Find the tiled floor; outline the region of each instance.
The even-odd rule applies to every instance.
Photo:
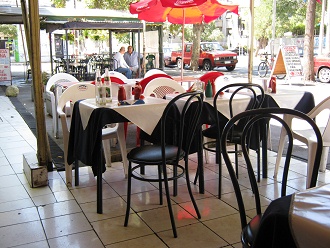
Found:
[[[188,199],[184,180],[180,181],[179,193],[177,197],[171,197],[178,231],[178,238],[174,239],[166,205],[162,206],[158,205],[158,192],[156,186],[145,182],[133,182],[132,208],[128,227],[123,227],[126,204],[126,182],[121,163],[114,163],[112,168],[108,168],[103,177],[103,214],[96,214],[96,180],[92,175],[91,170],[87,167],[80,169],[80,186],[67,188],[64,179],[64,172],[48,172],[49,186],[37,188],[30,187],[23,172],[22,159],[22,154],[36,150],[36,139],[20,116],[16,111],[7,97],[0,96],[0,247],[31,247],[35,248],[54,247],[68,247],[91,248],[106,247],[110,248],[133,247],[240,247],[240,226],[239,217],[236,207],[236,200],[229,178],[224,168],[223,192],[221,200],[217,199],[217,187],[218,169],[211,155],[211,163],[205,165],[206,194],[199,194],[197,186],[192,185],[195,197],[202,216],[200,220],[196,219],[192,205]],[[263,196],[262,203],[265,208],[279,193],[279,184],[272,179],[275,154],[269,152],[269,178],[263,179],[260,185],[260,191]],[[305,184],[305,174],[306,168],[302,162],[294,161],[291,168],[288,193],[303,189]],[[240,181],[244,197],[252,202],[254,199],[249,186],[243,165],[240,169]],[[319,174],[319,184],[330,183],[330,172]],[[191,170],[190,174],[193,179],[196,169],[196,156],[192,155],[190,163]],[[253,209],[248,205],[249,213],[253,214]]]

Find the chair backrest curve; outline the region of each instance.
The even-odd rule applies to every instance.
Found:
[[[222,154],[232,182],[239,207],[242,229],[247,225],[245,207],[241,191],[238,180],[236,177],[235,171],[228,154],[227,147],[227,137],[235,123],[241,119],[245,118],[249,118],[249,120],[246,124],[243,130],[241,144],[244,157],[246,163],[252,191],[254,192],[255,198],[256,210],[257,214],[261,214],[261,207],[258,188],[250,158],[249,157],[248,147],[246,147],[246,140],[248,137],[248,130],[257,122],[263,119],[273,119],[278,121],[287,131],[289,144],[286,157],[286,161],[284,166],[282,182],[281,196],[286,195],[286,184],[293,144],[293,138],[291,130],[285,121],[277,115],[287,114],[295,118],[304,120],[314,131],[317,138],[317,145],[315,158],[310,187],[314,187],[316,184],[318,172],[320,164],[323,143],[322,142],[322,137],[318,127],[312,119],[303,113],[295,110],[282,108],[269,108],[265,109],[259,109],[249,110],[236,115],[230,120],[227,123],[223,130],[221,138],[219,137],[220,142],[219,144],[222,149]]]

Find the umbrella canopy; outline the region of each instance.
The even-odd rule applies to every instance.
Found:
[[[238,5],[227,5],[221,4],[216,0],[195,0],[185,1],[157,0],[141,0],[141,1],[130,4],[130,13],[134,14],[138,14],[138,19],[153,22],[163,22],[167,21],[173,24],[187,24],[208,23],[216,19],[224,13],[228,11],[238,14]]]
[[[175,0],[177,1],[169,0],[141,0],[141,1],[130,4],[130,13],[134,14],[138,14],[138,18],[145,21],[152,22],[163,22],[167,21],[173,24],[191,24],[208,23],[216,19],[224,13],[228,11],[238,14],[238,5],[227,5],[221,4],[216,0]],[[182,30],[182,57],[183,59],[184,39],[184,30]],[[181,63],[181,80],[183,76],[183,63]]]

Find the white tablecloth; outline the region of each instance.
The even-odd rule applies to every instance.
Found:
[[[292,233],[296,242],[300,248],[309,248],[313,247],[324,248],[330,247],[330,184],[294,194],[291,206],[290,217]]]
[[[145,104],[129,105],[118,106],[118,101],[114,99],[112,103],[106,105],[106,108],[110,108],[117,112],[133,123],[148,134],[152,134],[152,132],[158,123],[165,109],[168,102],[167,100],[151,97],[144,98]],[[99,108],[96,105],[95,98],[91,99],[87,99],[80,102],[79,105],[80,112],[82,124],[84,130],[86,128],[90,117],[94,109]]]

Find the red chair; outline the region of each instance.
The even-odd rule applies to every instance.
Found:
[[[224,74],[220,72],[216,71],[211,71],[213,72],[209,72],[201,76],[200,79],[202,81],[205,83],[205,88],[209,80],[211,83],[213,92],[213,96],[214,96],[216,92],[216,88],[214,83],[217,77],[218,78],[219,76],[223,76]]]

